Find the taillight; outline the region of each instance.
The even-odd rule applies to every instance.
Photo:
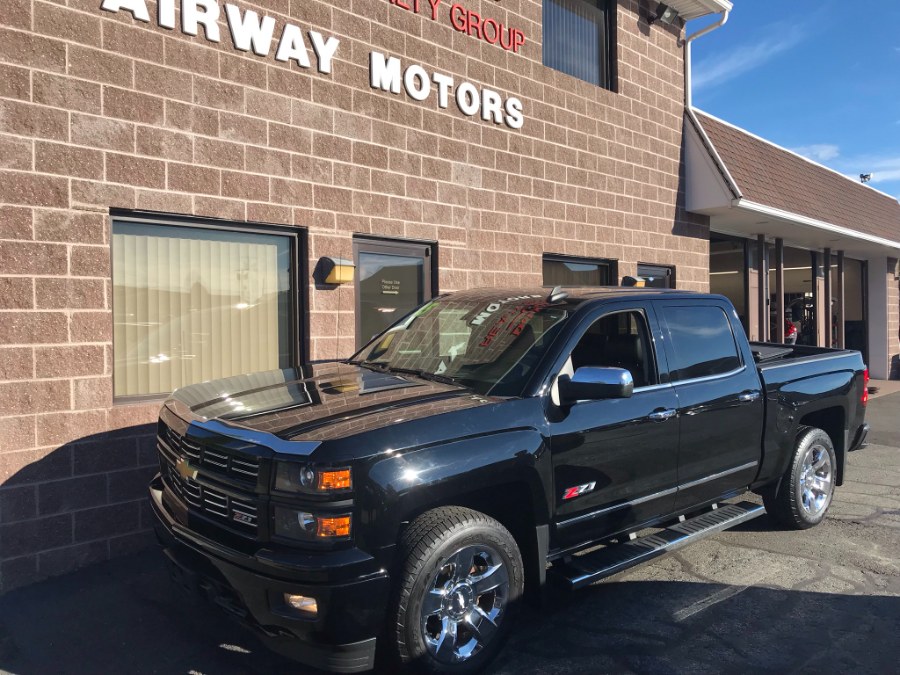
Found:
[[[863,406],[866,406],[868,401],[868,386],[870,378],[868,369],[866,368],[863,375],[864,383],[863,392],[861,398],[861,402]]]

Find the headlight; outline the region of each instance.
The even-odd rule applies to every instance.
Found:
[[[287,508],[275,506],[275,534],[282,537],[301,541],[332,540],[349,538],[351,531],[351,515],[323,516]]]
[[[314,468],[309,465],[291,462],[276,462],[275,490],[287,492],[326,493],[348,490],[352,488],[351,470],[348,468],[323,470]]]

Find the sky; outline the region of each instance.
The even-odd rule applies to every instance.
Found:
[[[736,0],[726,25],[693,42],[693,105],[698,108],[858,180],[860,173],[872,173],[871,186],[900,199],[900,3],[893,0],[832,0],[788,2],[781,0]],[[688,22],[688,34],[711,21],[707,18]]]

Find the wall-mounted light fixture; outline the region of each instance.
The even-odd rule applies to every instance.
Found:
[[[647,20],[650,25],[657,22],[667,25],[672,25],[679,16],[676,10],[664,3],[660,3],[657,8],[656,14],[652,16],[649,16]]]
[[[353,282],[355,265],[352,260],[327,257],[322,257],[318,262],[317,269],[318,275],[321,283],[332,285],[339,285]]]

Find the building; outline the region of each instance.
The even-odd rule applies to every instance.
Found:
[[[684,20],[731,9],[729,0],[669,0],[681,17],[667,25],[655,3],[633,0],[363,0],[346,3],[308,0],[11,0],[0,11],[0,591],[144,546],[150,541],[144,488],[155,467],[154,419],[165,395],[185,383],[345,356],[406,309],[437,293],[476,286],[601,285],[640,275],[649,283],[702,291],[710,287],[710,246],[717,257],[725,237],[749,259],[758,234],[820,251],[827,241],[780,236],[778,229],[741,229],[738,193],[752,195],[750,184],[731,184],[713,120],[685,113]],[[894,332],[882,349],[896,355],[896,299],[886,271],[897,252],[884,242],[865,270],[869,301],[892,313]],[[688,157],[721,174],[732,200],[704,202],[705,190],[693,190]],[[736,267],[745,280],[745,314],[767,318],[752,306],[757,275]],[[854,293],[847,268],[856,250],[842,243],[845,294]],[[847,344],[853,319],[846,305]],[[872,347],[874,308],[867,328]]]

